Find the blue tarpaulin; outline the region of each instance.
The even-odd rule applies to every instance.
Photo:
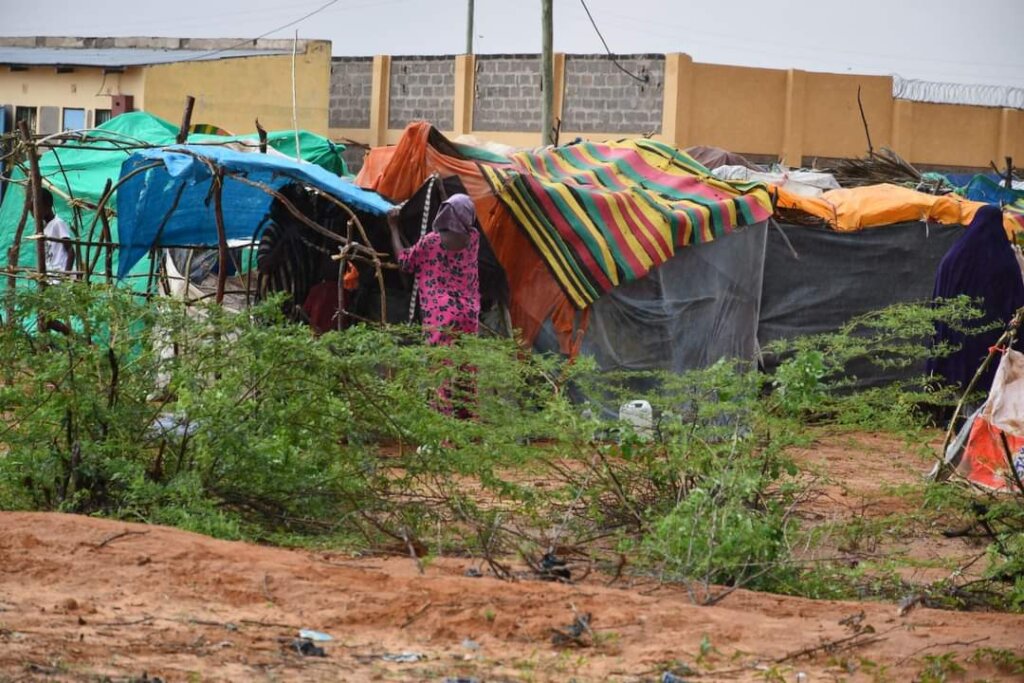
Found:
[[[973,201],[978,201],[997,205],[1012,204],[1024,197],[1024,192],[1004,187],[997,181],[986,175],[975,175],[963,189],[963,193],[966,198]]]
[[[186,145],[174,147],[139,151],[128,158],[121,166],[121,178],[147,165],[157,164],[152,168],[126,180],[117,192],[117,211],[119,219],[119,249],[118,278],[123,278],[153,246],[172,245],[216,246],[218,241],[213,197],[211,191],[212,172],[205,159],[226,171],[222,196],[224,226],[227,239],[256,239],[274,197],[261,189],[232,178],[230,174],[237,174],[277,190],[288,183],[299,182],[329,194],[348,205],[354,210],[378,215],[386,213],[392,205],[377,194],[363,189],[313,164],[301,163],[283,157],[239,152],[223,147]],[[175,211],[170,211],[180,193]]]

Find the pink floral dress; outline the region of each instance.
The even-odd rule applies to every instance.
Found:
[[[427,341],[431,345],[448,345],[453,340],[446,330],[452,330],[462,333],[475,334],[478,330],[480,304],[478,262],[479,234],[474,228],[469,233],[469,244],[464,248],[455,252],[445,249],[437,232],[432,231],[426,234],[412,247],[402,250],[398,259],[403,270],[416,275]]]

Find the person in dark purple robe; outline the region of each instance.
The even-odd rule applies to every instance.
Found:
[[[984,312],[984,319],[974,324],[981,326],[997,322],[999,328],[977,334],[965,334],[938,322],[933,344],[945,342],[960,348],[948,356],[928,359],[927,372],[951,385],[966,388],[1017,309],[1024,305],[1024,282],[1019,264],[1004,231],[1002,212],[996,206],[985,206],[979,210],[963,235],[954,244],[940,262],[933,292],[934,298],[952,298],[963,294],[971,297]],[[986,392],[990,389],[997,364],[992,362],[975,388]]]

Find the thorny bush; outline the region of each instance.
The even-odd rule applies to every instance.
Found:
[[[630,552],[632,564],[655,569],[671,577],[735,583],[770,576],[772,562],[785,554],[782,508],[789,469],[765,431],[758,375],[725,363],[692,375],[601,376],[590,363],[524,354],[511,340],[464,338],[448,349],[427,347],[417,329],[358,327],[319,336],[278,318],[274,302],[243,315],[213,306],[188,308],[172,300],[147,301],[119,289],[69,283],[40,292],[25,290],[8,295],[16,321],[0,338],[2,424],[0,428],[0,507],[12,509],[56,510],[170,524],[224,537],[412,552],[420,558],[435,552],[484,556],[498,575],[511,573],[507,559],[518,555],[543,574],[543,556],[614,566],[619,552]],[[619,403],[615,392],[636,399],[635,384],[645,382],[660,419],[650,438],[580,409],[581,392]],[[438,386],[444,382],[474,415],[458,420],[436,410]],[[38,317],[63,324],[66,333],[35,330]]]
[[[841,414],[850,379],[838,370],[848,357],[872,353],[871,338],[850,342],[844,335],[797,343],[773,381],[743,364],[725,362],[680,376],[668,373],[601,373],[589,362],[526,354],[510,340],[467,337],[450,347],[427,347],[418,328],[357,327],[320,336],[281,319],[276,301],[242,314],[163,299],[148,301],[121,289],[70,283],[6,293],[5,305],[12,311],[0,340],[0,509],[57,510],[174,525],[221,537],[408,553],[422,560],[436,553],[481,557],[498,576],[511,576],[517,555],[538,575],[562,578],[564,560],[575,578],[588,567],[685,582],[699,601],[715,600],[714,584],[779,590],[799,584],[791,515],[798,493],[796,470],[783,451],[802,435],[794,416]],[[617,422],[618,405],[637,398],[650,401],[655,419],[649,429]],[[906,387],[897,387],[886,406],[871,400],[857,410],[861,420],[891,411],[893,396],[914,404]],[[473,415],[460,420],[436,410],[440,385],[452,388],[453,402]],[[907,346],[918,345],[930,313],[891,312],[910,321]],[[894,350],[896,361],[918,351]],[[38,320],[60,323],[36,330]]]

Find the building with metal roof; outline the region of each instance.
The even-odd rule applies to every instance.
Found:
[[[0,37],[0,116],[10,129],[23,120],[38,134],[95,127],[111,117],[131,110],[144,110],[171,121],[180,119],[186,95],[196,97],[192,121],[237,133],[254,132],[257,117],[266,128],[292,128],[292,94],[294,85],[298,126],[320,134],[327,134],[331,46],[328,40],[264,40],[166,38]],[[294,83],[291,76],[294,49]]]

